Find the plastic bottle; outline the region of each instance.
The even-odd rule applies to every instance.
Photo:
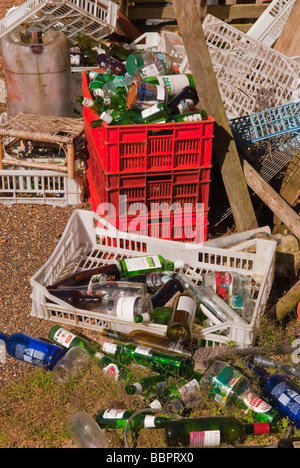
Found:
[[[109,280],[118,280],[141,274],[144,274],[158,271],[174,271],[183,267],[183,263],[181,260],[173,261],[165,259],[162,255],[155,255],[149,255],[124,259],[123,259],[118,262],[111,263],[87,270],[76,272],[63,278],[50,287],[53,288],[57,288],[59,287],[88,285],[92,277],[93,276],[98,275],[99,277],[98,281],[100,281],[102,276],[104,281]]]
[[[187,86],[182,89],[180,93],[175,96],[172,100],[168,102],[168,106],[172,115],[182,114],[190,110],[199,102],[199,98],[197,92],[195,88],[191,86]]]
[[[244,423],[233,417],[219,416],[212,417],[190,418],[167,419],[165,426],[166,443],[170,447],[186,446],[195,447],[212,447],[221,445],[223,443],[233,443],[237,441],[245,439],[249,435],[269,434],[271,430],[268,423]]]
[[[163,85],[164,86],[153,84],[147,83],[134,81],[130,86],[128,90],[126,103],[128,108],[131,109],[135,108],[138,109],[144,109],[159,102],[166,103],[168,99],[168,95],[167,88]]]
[[[74,443],[78,448],[110,448],[110,443],[108,439],[104,433],[96,422],[92,416],[87,413],[83,412],[79,412],[74,414],[68,419],[67,426],[68,432]]]
[[[171,74],[173,75],[155,76],[150,76],[143,78],[143,82],[162,86],[166,87],[169,96],[175,96],[179,94],[185,86],[191,86],[195,88],[195,85],[193,77],[191,74]]]
[[[208,119],[208,117],[206,111],[202,109],[200,109],[196,111],[187,112],[180,114],[170,116],[167,120],[167,122],[171,123],[182,122],[180,123],[189,122],[204,121]]]
[[[166,283],[152,296],[151,301],[154,309],[156,308],[165,306],[174,296],[175,294],[179,292],[183,293],[184,289],[182,283],[178,280],[174,278],[175,279],[171,279]]]
[[[152,397],[159,395],[164,392],[166,388],[168,383],[166,379],[162,376],[158,376],[154,375],[156,376],[152,376],[141,378],[138,382],[127,384],[125,387],[125,393],[129,395],[141,395],[145,396]]]
[[[191,341],[191,337],[193,325],[195,317],[197,304],[194,299],[191,291],[187,290],[181,294],[177,297],[173,305],[171,318],[167,326],[166,336],[172,341],[179,342],[187,342]]]
[[[139,51],[129,55],[127,58],[126,65],[127,70],[130,75],[135,74],[137,68],[146,65],[160,61],[162,63],[165,70],[165,74],[170,74],[174,71],[172,58],[168,55],[166,53],[160,52]]]
[[[110,429],[119,429],[117,428],[125,429],[128,420],[134,413],[134,411],[127,410],[123,409],[107,409],[100,411],[96,418],[96,421],[101,428]],[[129,429],[136,428],[134,429],[145,428],[159,428],[164,427],[167,418],[162,416],[156,417],[152,415],[143,414],[139,414],[130,422]]]
[[[103,336],[109,337],[116,340],[124,342],[131,342],[136,344],[150,347],[154,348],[168,352],[176,353],[190,357],[192,357],[192,354],[196,351],[197,347],[196,345],[181,343],[172,342],[170,339],[165,336],[161,336],[147,331],[138,330],[134,330],[127,334],[115,331],[115,330],[108,329],[101,332]]]
[[[287,417],[292,421],[298,430],[300,427],[300,388],[284,375],[276,374],[269,374],[260,367],[251,365],[250,362],[249,366],[255,373],[259,380],[264,398],[268,399],[272,405],[282,416]]]
[[[300,368],[295,366],[288,363],[280,363],[275,361],[274,359],[268,358],[266,356],[256,355],[253,360],[254,364],[257,366],[269,368],[274,368],[280,373],[288,377],[295,377],[296,379],[300,379]]]
[[[88,352],[85,348],[78,346],[71,348],[56,364],[53,369],[52,373],[54,381],[60,384],[65,384],[75,377],[81,372],[88,367],[91,361],[91,358]]]
[[[0,340],[5,341],[6,351],[9,356],[10,356],[26,363],[41,367],[47,370],[52,370],[58,361],[62,357],[65,355],[65,351],[62,347],[44,340],[33,337],[24,333],[17,333],[10,335],[0,333]]]
[[[127,71],[126,67],[123,63],[116,59],[106,54],[99,54],[97,58],[97,62],[99,67],[105,69],[107,73],[115,74],[116,75],[125,75]]]
[[[156,323],[166,325],[169,323],[171,317],[172,311],[172,307],[158,307],[147,313],[140,314],[136,314],[133,318],[134,323]]]
[[[103,353],[99,344],[91,340],[81,337],[59,325],[55,325],[49,332],[49,339],[57,343],[68,351],[74,347],[81,347],[88,351],[89,354],[102,369],[105,374],[109,377],[112,377],[116,380],[127,380],[130,376],[130,372],[122,365]]]
[[[172,374],[183,376],[190,373],[194,367],[194,363],[190,358],[172,353],[163,352],[146,346],[136,345],[131,343],[105,342],[102,348],[104,353],[116,356],[120,362],[124,364],[134,362],[146,366],[159,373],[164,373],[165,375]]]
[[[246,413],[251,415],[256,422],[266,422],[275,425],[278,421],[280,416],[276,409],[255,393],[252,389],[249,380],[237,370],[225,362],[219,361],[215,361],[206,371],[201,380],[200,385],[203,390],[221,406],[227,405],[231,403],[237,407],[244,410]]]

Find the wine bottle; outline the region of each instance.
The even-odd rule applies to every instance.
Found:
[[[121,62],[125,62],[130,54],[134,51],[130,48],[123,47],[122,45],[114,43],[110,43],[108,47],[102,40],[100,44],[101,49],[103,49],[106,54],[120,61]]]
[[[249,435],[269,434],[271,430],[269,423],[245,423],[234,417],[220,416],[210,416],[212,417],[189,418],[167,419],[165,426],[166,443],[170,447],[214,447],[226,443],[232,444],[237,441],[244,440]]]
[[[167,260],[161,255],[147,255],[145,256],[135,257],[124,259],[94,268],[92,269],[76,272],[63,278],[50,287],[54,289],[59,287],[88,285],[92,277],[98,275],[98,281],[112,280],[119,280],[122,278],[126,278],[137,275],[160,271],[174,271],[183,268],[184,263],[180,260],[170,261],[172,260]]]
[[[109,125],[132,125],[133,123],[132,117],[130,111],[125,107],[121,108],[116,108],[109,112],[104,112],[100,115],[100,119],[104,122],[105,122]]]
[[[139,380],[139,381],[132,384],[127,384],[125,387],[125,393],[129,395],[141,395],[145,396],[152,397],[159,395],[164,392],[166,388],[168,383],[166,379],[162,376],[158,376],[154,376],[144,377]]]
[[[195,88],[195,85],[193,77],[191,74],[171,74],[173,75],[155,76],[150,76],[143,78],[143,82],[163,86],[166,88],[169,96],[175,96],[179,94],[185,86],[191,86]]]
[[[11,335],[0,333],[0,340],[4,341],[7,354],[16,359],[32,365],[44,368],[46,370],[52,370],[58,361],[64,356],[66,352],[62,347],[44,340],[33,337],[24,333],[15,333]]]
[[[172,310],[172,314],[169,322],[167,326],[166,336],[172,341],[188,342],[191,341],[191,337],[193,325],[194,322],[197,304],[193,297],[192,292],[188,290],[186,290],[175,299]]]
[[[247,378],[236,369],[224,362],[220,361],[215,361],[206,371],[201,380],[200,385],[203,390],[221,406],[225,406],[231,403],[235,406],[245,411],[245,413],[250,414],[256,422],[266,422],[275,425],[280,418],[279,412],[252,390],[250,383]]]
[[[134,411],[127,410],[123,409],[106,409],[101,411],[100,411],[96,417],[96,421],[101,428],[110,429],[125,429],[126,426],[129,419],[134,413]],[[148,428],[160,428],[164,427],[166,422],[167,418],[166,416],[156,416],[144,414],[139,414],[134,417],[129,425],[129,430],[135,429]]]
[[[206,111],[202,109],[198,109],[200,110],[194,111],[186,112],[182,114],[172,115],[167,119],[167,123],[171,123],[182,122],[180,123],[187,122],[206,121],[208,118]]]
[[[184,289],[182,283],[178,280],[174,278],[175,279],[171,279],[166,283],[152,296],[151,301],[154,309],[156,308],[165,306],[174,296],[175,294],[179,292],[183,293]]]
[[[79,290],[65,289],[53,289],[47,288],[49,293],[54,296],[71,305],[74,307],[81,309],[86,309],[91,310],[95,308],[100,307],[101,301],[101,296],[97,295],[82,294]],[[48,302],[54,302],[48,299],[47,298]]]
[[[136,362],[139,364],[150,367],[154,371],[168,375],[176,374],[182,376],[188,374],[193,371],[194,365],[193,361],[188,357],[176,355],[175,353],[169,353],[160,351],[146,346],[136,345],[131,343],[105,342],[102,348],[104,353],[116,356],[121,363],[128,364],[132,362]]]
[[[183,355],[187,356],[191,358],[193,354],[197,349],[197,345],[195,344],[179,343],[173,342],[165,336],[161,336],[147,331],[138,330],[134,330],[127,334],[119,332],[110,329],[106,329],[101,332],[102,336],[105,336],[114,339],[118,341],[127,342],[131,342],[136,344],[158,349],[167,352],[177,353]]]
[[[164,102],[159,102],[159,103],[152,105],[146,109],[141,110],[141,111],[134,116],[133,121],[136,124],[159,123],[162,122],[166,122],[168,118],[170,115],[170,111],[167,105],[168,104],[162,103]]]
[[[191,86],[187,86],[182,89],[180,93],[173,97],[167,104],[169,108],[172,115],[182,114],[190,110],[199,102],[199,98],[197,92],[195,88]]]

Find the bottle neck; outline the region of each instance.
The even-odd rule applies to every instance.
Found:
[[[271,432],[269,423],[254,423],[252,424],[244,424],[244,430],[246,434],[260,435],[264,434],[268,434]]]
[[[0,334],[0,340],[3,340],[5,343],[8,339],[9,337],[9,335],[1,333]]]

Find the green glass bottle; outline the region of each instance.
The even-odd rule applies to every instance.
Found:
[[[166,334],[169,339],[176,342],[187,342],[191,341],[191,336],[196,312],[197,304],[190,290],[186,290],[176,298],[173,305],[171,317],[169,322],[167,328]]]
[[[93,100],[82,96],[79,96],[75,99],[84,107],[86,107],[93,111],[100,116],[100,115],[104,110],[104,103],[103,98],[99,97],[98,97]]]
[[[101,428],[110,429],[125,429],[127,423],[129,419],[134,413],[134,411],[127,410],[123,409],[106,409],[99,412],[99,413],[96,417],[96,421]],[[138,414],[133,419],[129,425],[129,430],[135,429],[148,428],[160,428],[165,427],[166,420],[169,419],[165,416],[156,416],[144,414]]]
[[[132,120],[131,112],[125,107],[121,108],[116,108],[107,112],[103,112],[100,116],[100,120],[102,120],[102,122],[106,122],[109,125],[132,125],[133,121]]]
[[[163,52],[138,51],[131,54],[127,57],[126,64],[127,72],[131,75],[135,74],[137,68],[146,65],[150,64],[154,62],[159,61],[163,64],[165,70],[165,74],[171,74],[173,71],[173,62],[171,57],[167,54]]]
[[[173,74],[171,75],[155,76],[143,78],[143,82],[162,86],[166,87],[169,96],[174,96],[180,93],[184,87],[189,86],[195,87],[193,76],[190,74]]]
[[[188,112],[181,114],[173,115],[168,118],[167,122],[169,123],[173,123],[182,122],[182,123],[187,122],[204,121],[208,119],[208,117],[206,111],[202,109],[197,110],[199,111]]]
[[[101,50],[102,48],[106,54],[122,62],[125,62],[130,54],[132,54],[133,50],[129,48],[123,47],[122,45],[114,43],[110,43],[108,47],[106,43],[102,41],[100,43]]]
[[[91,357],[92,357],[103,370],[106,375],[110,377],[114,377],[115,379],[128,380],[130,377],[130,371],[109,356],[107,356],[103,353],[99,344],[91,340],[88,340],[79,336],[59,325],[54,325],[49,332],[49,339],[54,342],[59,344],[63,348],[67,350],[76,347],[82,347],[86,349]]]
[[[154,309],[148,313],[144,314],[139,314],[135,315],[133,319],[135,323],[145,323],[149,322],[152,323],[156,323],[166,325],[169,323],[171,317],[172,311],[172,307],[159,307]]]
[[[244,440],[249,435],[269,434],[271,430],[268,423],[245,423],[233,417],[221,416],[212,417],[190,418],[167,419],[165,426],[165,434],[168,447],[212,447],[221,445],[223,443],[233,444],[237,441]]]
[[[203,376],[195,371],[188,379],[182,379],[174,384],[167,387],[164,392],[164,398],[169,400],[178,399],[184,403],[190,400],[195,398],[200,395],[201,388],[199,383],[202,377]]]
[[[276,424],[280,418],[279,413],[268,403],[259,396],[252,390],[248,379],[235,368],[222,361],[215,361],[206,371],[200,382],[201,388],[220,405],[224,406],[231,403],[237,407],[243,410],[256,421],[262,423]]]
[[[170,116],[170,112],[167,106],[164,102],[160,102],[158,103],[150,106],[149,108],[141,110],[140,112],[135,115],[133,119],[135,124],[148,124],[155,123],[166,122],[167,120]]]
[[[116,356],[121,363],[128,364],[135,362],[144,366],[150,367],[154,371],[168,375],[176,374],[181,376],[190,375],[194,368],[193,360],[185,356],[180,356],[174,353],[163,352],[146,346],[136,345],[131,343],[105,342],[102,348],[104,353]]]
[[[126,394],[131,395],[141,395],[151,397],[153,397],[165,392],[168,382],[164,377],[159,375],[160,376],[152,376],[141,378],[139,381],[132,384],[126,384],[125,389]]]

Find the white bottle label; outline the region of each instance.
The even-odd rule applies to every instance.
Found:
[[[183,401],[187,401],[188,400],[198,393],[200,390],[200,386],[197,380],[195,379],[193,379],[193,380],[182,386],[179,390],[179,392]]]
[[[105,410],[103,414],[103,419],[119,419],[123,418],[123,416],[126,410],[120,409],[108,409],[110,410]]]
[[[212,430],[214,431],[203,431],[191,432],[190,435],[190,446],[193,447],[208,447],[219,446],[221,442],[220,439],[220,431],[216,430]]]
[[[189,80],[187,76],[185,75],[167,75],[165,76],[157,76],[160,85],[165,86],[166,86],[167,90],[168,90],[168,94],[176,95],[179,94],[184,87],[189,86]]]
[[[180,296],[178,301],[177,310],[183,310],[187,312],[193,317],[195,317],[196,309],[196,302],[191,298],[187,296]]]
[[[102,97],[104,96],[103,91],[103,89],[99,88],[94,89],[92,91],[94,96],[98,96]]]
[[[148,108],[143,110],[141,113],[142,118],[145,119],[145,118],[150,116],[158,112],[159,111],[159,107],[156,105],[154,105]]]
[[[118,366],[112,363],[110,364],[104,368],[103,369],[103,373],[107,375],[108,377],[112,377],[117,381],[119,377],[119,371]]]
[[[63,346],[67,348],[69,348],[73,339],[76,338],[76,335],[63,328],[61,328],[57,330],[57,331],[54,335],[54,341],[55,341]]]
[[[112,354],[116,354],[118,346],[117,344],[112,343],[108,342],[105,342],[102,347],[104,353]]]
[[[163,86],[158,85],[156,89],[157,89],[157,100],[160,101],[164,101],[166,98],[166,88]]]
[[[143,346],[137,346],[134,353],[137,354],[147,356],[151,356],[153,352],[152,348],[147,347]]]
[[[155,76],[157,72],[157,67],[154,62],[154,64],[150,64],[142,68],[141,73],[143,77]]]
[[[132,297],[130,296],[126,296],[120,298],[117,303],[116,310],[116,316],[128,321],[133,322],[133,315],[134,305],[137,299],[136,295]]]
[[[135,383],[133,384],[136,389],[136,394],[141,394],[142,392],[142,386],[141,384],[137,382],[138,383]]]
[[[83,100],[82,105],[88,107],[92,107],[94,104],[93,100],[89,99],[84,97]]]
[[[146,415],[145,417],[144,424],[144,428],[152,428],[156,427],[154,423],[155,417],[156,416]]]
[[[147,270],[155,268],[161,268],[162,266],[160,261],[158,255],[154,255],[152,256],[142,257],[132,258],[126,259],[124,260],[128,271],[130,272],[132,271]]]

